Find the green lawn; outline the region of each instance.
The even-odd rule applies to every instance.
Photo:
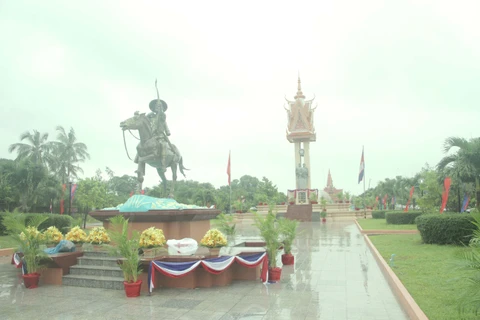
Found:
[[[461,277],[466,273],[457,269],[455,264],[465,251],[470,249],[462,247],[422,244],[420,235],[377,235],[369,237],[385,260],[388,262],[392,254],[395,254],[393,270],[429,319],[460,319],[455,298],[464,290],[467,281]],[[464,319],[479,319],[479,317],[468,313]]]
[[[367,219],[363,219],[359,218],[361,219],[357,219],[358,222],[362,228],[362,229],[367,230],[417,230],[417,226],[413,224],[401,225],[387,224],[385,219],[373,219],[369,218]]]
[[[11,248],[12,248],[16,246],[14,241],[12,240],[10,236],[0,236],[0,249]]]

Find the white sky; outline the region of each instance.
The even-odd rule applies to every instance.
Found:
[[[81,1],[0,1],[0,116],[3,121],[0,130],[0,157],[13,159],[16,155],[8,153],[8,145],[19,141],[21,132],[35,129],[55,135],[54,126],[74,127],[79,140],[87,144],[92,159],[83,165],[85,176],[93,176],[97,168],[110,167],[117,175],[134,173],[136,166],[126,157],[119,123],[137,111],[148,112],[148,102],[156,97],[154,82],[157,77],[161,98],[168,103],[167,120],[172,133],[171,140],[181,150],[189,179],[212,183],[217,187],[227,184],[226,168],[229,149],[232,153],[232,179],[247,174],[260,178],[265,175],[283,191],[295,188],[294,147],[285,138],[287,119],[284,104],[284,95],[292,101],[296,91],[297,71],[301,74],[303,92],[309,99],[315,95],[318,106],[315,117],[317,141],[311,145],[312,187],[323,188],[330,168],[335,186],[359,194],[363,189],[357,182],[362,145],[365,145],[366,180],[373,188],[379,180],[398,175],[412,176],[426,163],[435,165],[442,156],[442,145],[445,138],[452,135],[468,138],[478,136],[480,93],[480,1],[316,1],[274,2],[245,1],[238,3],[219,1],[184,2],[164,1]],[[146,186],[153,186],[160,180],[153,168],[147,168]],[[127,137],[130,154],[135,153],[135,139]]]

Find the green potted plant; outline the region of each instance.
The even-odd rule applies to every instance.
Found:
[[[254,221],[255,226],[259,229],[261,237],[265,240],[266,250],[268,256],[269,266],[269,281],[276,282],[280,280],[282,268],[277,267],[277,254],[279,249],[281,245],[280,236],[280,229],[277,222],[276,215],[270,210],[266,216],[259,215],[257,212],[255,215]]]
[[[298,220],[293,220],[282,218],[278,220],[281,236],[284,249],[284,253],[282,256],[282,261],[283,265],[294,265],[294,257],[291,253],[293,241],[295,240],[297,234]]]
[[[110,248],[110,255],[117,257],[121,257],[122,259],[118,261],[119,265],[122,270],[124,277],[124,288],[127,297],[135,297],[140,296],[142,281],[138,279],[138,276],[141,272],[140,257],[138,252],[140,247],[139,240],[140,236],[138,231],[134,230],[130,239],[128,236],[128,219],[125,219],[121,214],[110,219],[111,224],[110,233],[110,237],[114,245]]]
[[[35,216],[29,219],[28,224],[26,221],[26,216],[22,214],[15,214],[7,213],[3,218],[3,224],[11,237],[17,245],[17,250],[23,254],[22,261],[24,269],[24,273],[22,276],[25,287],[30,289],[37,288],[41,270],[45,267],[43,263],[46,259],[50,259],[48,255],[41,249],[48,241],[47,237],[38,230],[38,227],[49,218],[42,215]]]
[[[288,200],[288,201],[290,205],[294,205],[295,203],[295,198],[294,197],[290,197]]]
[[[314,192],[313,191],[310,195],[310,203],[313,204],[318,204],[318,197],[316,193]]]
[[[234,221],[234,216],[230,215],[226,215],[225,213],[222,213],[216,217],[213,221],[213,224],[221,231],[227,236],[227,239],[229,243],[235,243],[236,227],[236,225]]]
[[[322,217],[322,222],[326,222],[327,213],[326,209],[327,201],[324,197],[322,197],[320,203],[321,201],[322,211],[320,213],[321,219]]]
[[[339,203],[343,203],[344,199],[344,195],[342,190],[341,193],[340,191],[337,195],[337,198]]]
[[[346,203],[350,203],[351,195],[349,192],[345,192],[344,197]]]

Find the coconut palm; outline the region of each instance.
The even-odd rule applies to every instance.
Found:
[[[85,161],[85,159],[90,159],[90,156],[87,150],[87,146],[83,143],[77,141],[77,137],[73,128],[67,133],[62,126],[57,126],[56,129],[58,132],[57,141],[51,143],[52,152],[56,157],[55,168],[62,182],[65,183],[69,181],[72,177],[77,177],[79,173],[83,173],[83,171],[78,164]]]
[[[19,142],[21,143],[15,143],[10,145],[8,151],[11,153],[15,151],[17,152],[17,156],[16,160],[20,161],[23,160],[29,160],[35,164],[40,164],[46,166],[51,164],[52,160],[52,156],[50,152],[50,148],[51,144],[47,142],[48,138],[48,133],[41,133],[37,130],[33,130],[33,133],[27,131],[21,134],[20,139],[22,141],[26,140],[27,143]]]
[[[443,169],[447,167],[454,167],[457,175],[462,178],[462,182],[474,182],[476,186],[476,204],[478,208],[480,205],[480,138],[475,138],[468,140],[458,137],[448,137],[444,143],[444,152],[447,153],[453,148],[458,148],[457,153],[446,155],[437,165],[437,169]]]

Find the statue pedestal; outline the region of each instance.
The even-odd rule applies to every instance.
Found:
[[[117,215],[122,215],[129,220],[129,234],[134,230],[141,232],[148,228],[153,226],[163,230],[166,239],[174,239],[191,238],[199,242],[210,228],[210,219],[216,218],[221,212],[215,209],[174,209],[170,210],[151,210],[144,212],[119,212],[119,210],[101,210],[93,211],[89,213],[92,217],[103,222],[103,226],[108,229],[110,225],[109,219]]]

